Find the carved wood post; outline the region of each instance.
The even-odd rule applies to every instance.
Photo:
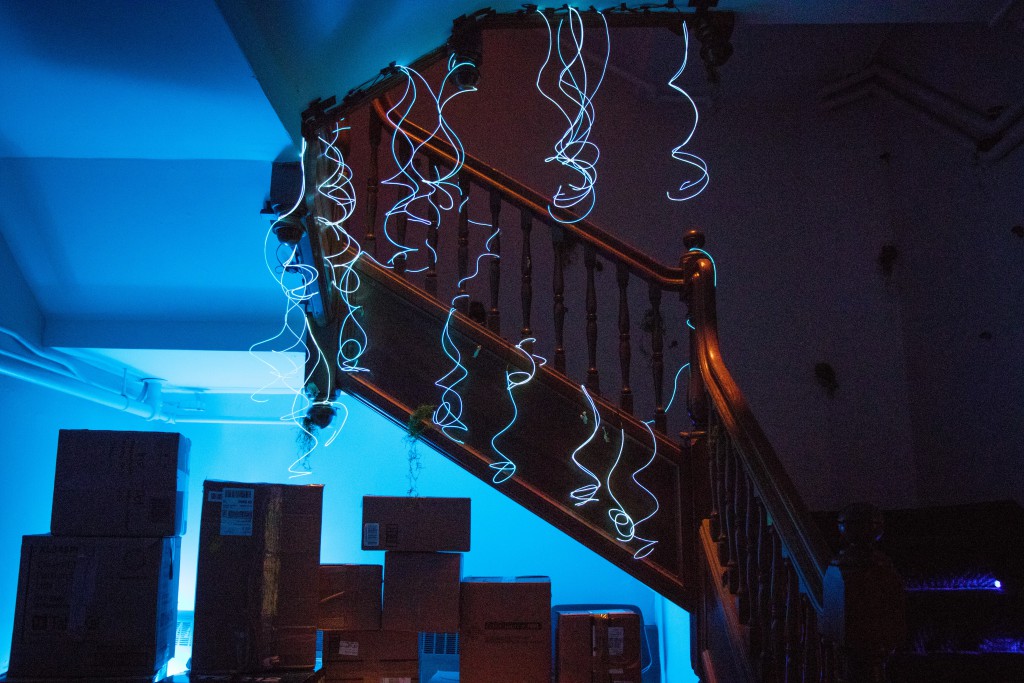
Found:
[[[367,178],[366,197],[367,201],[366,226],[363,248],[372,256],[377,257],[376,242],[376,229],[379,186],[379,149],[381,141],[382,125],[379,119],[371,113],[368,130],[370,146],[369,169]]]
[[[831,563],[826,573],[824,584],[825,609],[821,625],[823,633],[835,643],[838,656],[837,676],[840,683],[882,683],[885,679],[885,664],[892,651],[904,641],[906,635],[904,590],[901,579],[889,559],[874,547],[884,531],[881,511],[869,504],[853,504],[843,509],[839,516],[839,528],[848,545]]]

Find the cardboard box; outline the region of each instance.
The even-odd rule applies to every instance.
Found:
[[[635,612],[624,610],[595,611],[560,611],[557,616],[556,657],[557,683],[641,683],[641,616]]]
[[[354,631],[379,630],[381,625],[383,569],[382,565],[366,565],[343,564],[339,565],[321,565],[319,572],[319,599],[318,628],[322,630]]]
[[[417,683],[419,678],[418,661],[418,632],[395,632],[379,631],[324,631],[323,668],[326,683],[380,683],[384,679],[390,683]]]
[[[548,577],[519,577],[508,579],[493,577],[473,577],[463,582],[461,597],[460,680],[464,683],[492,683],[496,681],[516,681],[520,683],[549,683],[551,675],[551,586]]]
[[[74,538],[39,535],[23,537],[9,672],[9,677],[98,677],[109,679],[120,677],[147,677],[152,679],[174,654],[180,543],[180,538]]]
[[[362,550],[393,550],[419,552],[465,552],[470,550],[470,498],[464,498],[363,496],[363,527]]]
[[[192,663],[192,671],[200,674],[255,673],[268,670],[313,669],[315,661],[323,487],[205,481],[200,531]]]
[[[50,533],[59,536],[159,537],[184,534],[190,443],[188,439],[177,433],[85,430],[61,430],[59,435]]]
[[[594,664],[594,653],[592,616],[589,611],[574,611],[570,612],[559,612],[557,616],[556,629],[555,661],[556,683],[592,683],[592,672]]]
[[[385,556],[384,590],[382,628],[387,631],[409,631],[454,632],[459,630],[459,603],[462,555],[454,553],[402,552],[388,551]]]

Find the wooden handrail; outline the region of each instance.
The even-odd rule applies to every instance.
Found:
[[[482,187],[501,194],[509,203],[527,210],[553,227],[557,227],[616,263],[623,263],[632,273],[667,290],[680,290],[687,284],[683,269],[664,265],[636,248],[585,219],[579,220],[571,212],[557,211],[559,217],[573,223],[562,223],[550,217],[547,197],[469,155],[465,155],[461,169]],[[401,129],[421,151],[452,167],[456,162],[455,152],[447,143],[433,138],[429,133],[409,120],[404,120]],[[374,101],[373,114],[393,132],[398,126],[386,116],[391,105],[385,96]]]
[[[779,534],[784,546],[784,552],[789,558],[811,603],[819,614],[824,611],[824,579],[832,554],[820,531],[810,518],[806,508],[735,381],[723,362],[718,340],[714,277],[714,266],[706,255],[698,251],[688,251],[681,260],[690,283],[688,293],[691,320],[694,325],[691,366],[700,376],[708,394],[745,467],[747,474]]]

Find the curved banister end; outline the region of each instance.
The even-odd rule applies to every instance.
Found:
[[[703,232],[697,229],[691,229],[684,234],[683,243],[687,251],[696,248],[703,248],[705,244],[705,236]]]

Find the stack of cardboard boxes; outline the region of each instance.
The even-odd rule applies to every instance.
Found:
[[[47,677],[92,677],[106,679],[158,676],[174,653],[180,544],[185,525],[185,497],[187,493],[189,440],[176,433],[61,430],[59,437],[50,535],[24,535],[8,679]]]
[[[382,679],[398,683],[419,681],[419,632],[453,633],[459,631],[459,598],[462,569],[462,553],[470,549],[470,500],[466,498],[429,498],[366,496],[363,501],[362,549],[386,551],[384,565],[326,565],[321,568],[321,603],[320,624],[324,631],[323,660],[327,683],[379,683]]]
[[[387,551],[382,565],[321,565],[319,626],[323,631],[323,659],[325,683],[415,683],[419,680],[418,633],[459,633],[459,680],[463,683],[550,683],[552,676],[551,586],[548,577],[462,577],[462,554],[470,549],[470,500],[465,498],[424,498],[366,496],[363,500],[362,549]],[[615,610],[559,612],[557,641],[559,653],[557,680],[561,683],[640,683],[640,614],[633,612]]]

